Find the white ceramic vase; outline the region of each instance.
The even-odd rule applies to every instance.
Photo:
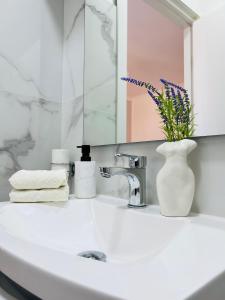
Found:
[[[157,193],[160,206],[161,214],[165,216],[187,216],[190,212],[193,200],[195,187],[195,178],[193,173],[187,162],[187,155],[198,145],[195,141],[187,139],[182,140],[174,142],[166,142],[162,144],[157,148],[157,152],[165,156],[166,160],[164,165],[158,174],[156,182],[157,186]]]

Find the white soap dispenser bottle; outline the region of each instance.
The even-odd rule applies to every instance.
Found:
[[[96,195],[96,166],[95,161],[91,161],[90,152],[90,145],[84,145],[76,147],[82,149],[82,153],[81,160],[75,162],[75,194],[76,198],[83,198],[81,199],[94,198]]]

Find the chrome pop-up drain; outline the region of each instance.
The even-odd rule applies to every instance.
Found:
[[[99,261],[106,262],[106,255],[104,253],[97,251],[85,251],[80,253],[77,255],[85,258],[96,260]]]

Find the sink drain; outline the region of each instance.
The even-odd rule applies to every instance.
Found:
[[[77,255],[85,258],[96,260],[99,261],[106,262],[106,255],[104,253],[97,251],[85,251],[80,253]]]

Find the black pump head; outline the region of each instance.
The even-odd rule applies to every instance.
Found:
[[[77,146],[77,148],[81,148],[82,149],[81,152],[82,152],[81,161],[91,161],[90,152],[90,145],[83,145],[81,146]]]

